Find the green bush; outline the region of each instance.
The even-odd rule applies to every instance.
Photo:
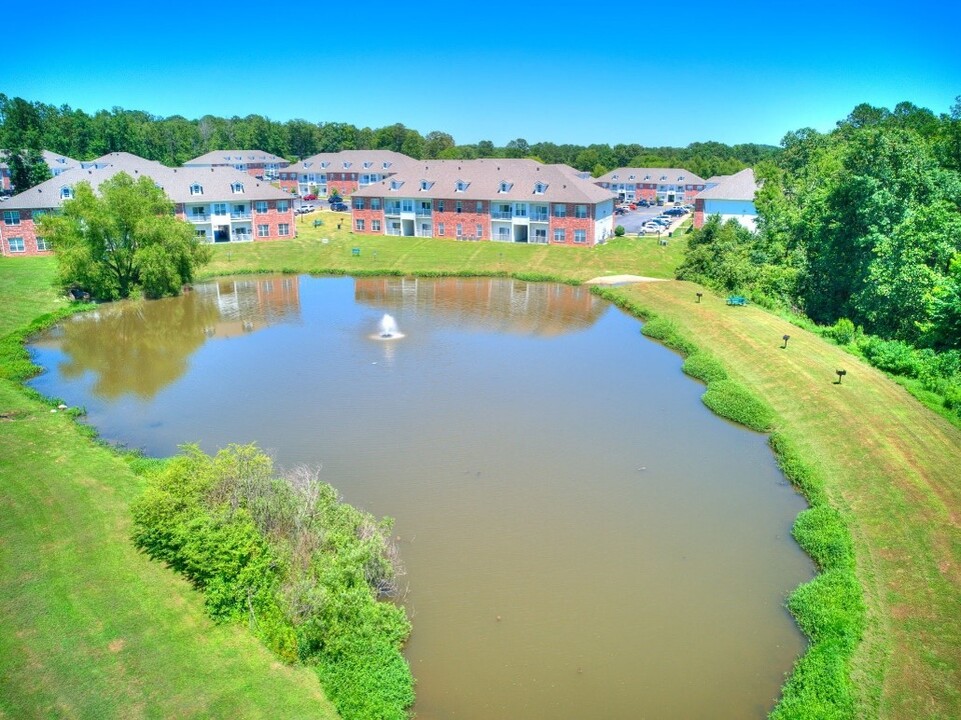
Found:
[[[703,351],[696,351],[687,357],[681,369],[689,375],[708,384],[714,382],[728,379],[727,373],[717,358]]]
[[[624,236],[626,232],[625,228],[621,225],[617,225],[614,230],[614,234],[616,237],[620,237]]]
[[[242,622],[284,661],[314,663],[327,694],[344,718],[405,718],[413,699],[413,680],[401,650],[411,628],[403,608],[377,599],[392,589],[396,571],[390,520],[379,521],[337,500],[337,492],[304,469],[287,478],[275,477],[271,460],[254,446],[231,446],[211,458],[192,445],[180,455],[162,463],[132,463],[148,475],[148,487],[134,505],[134,539],[138,546],[186,576],[203,593],[208,613],[219,622]]]
[[[729,380],[720,380],[709,384],[702,398],[703,402],[713,411],[720,415],[760,432],[766,432],[772,428],[774,420],[773,410],[755,396],[733,381]]]
[[[826,331],[827,335],[840,345],[848,345],[855,339],[856,333],[856,329],[852,321],[846,318],[839,318],[831,328]]]

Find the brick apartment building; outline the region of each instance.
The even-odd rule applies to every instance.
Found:
[[[684,169],[670,168],[618,168],[594,180],[597,185],[614,193],[620,202],[631,202],[643,199],[651,203],[670,204],[677,202],[685,204],[693,204],[695,196],[706,188],[706,181],[698,176]]]
[[[479,160],[439,160],[419,162],[377,183],[358,190],[352,194],[352,219],[354,232],[413,237],[447,237],[460,239],[587,246],[596,245],[612,235],[614,198],[610,192],[581,177],[568,166],[542,164],[532,160],[508,159],[483,159]]]
[[[420,162],[400,153],[387,150],[344,150],[336,153],[320,153],[289,166],[279,174],[280,186],[289,192],[301,195],[314,194],[322,197],[331,194],[335,189],[341,197],[349,197],[357,190],[378,183],[384,179]]]
[[[231,167],[189,168],[173,168],[127,153],[111,153],[88,163],[88,167],[74,168],[0,203],[0,254],[16,256],[42,255],[51,252],[50,242],[37,234],[39,218],[45,213],[57,212],[65,201],[72,198],[76,183],[87,182],[96,189],[106,180],[122,171],[133,177],[147,176],[163,189],[174,204],[176,215],[193,225],[196,235],[208,242],[233,242],[274,240],[292,236],[294,232],[294,216],[289,195],[267,183]]]
[[[258,179],[270,181],[278,180],[280,171],[286,169],[290,164],[287,159],[259,150],[215,150],[185,162],[182,167],[192,168],[229,167],[246,173]]]

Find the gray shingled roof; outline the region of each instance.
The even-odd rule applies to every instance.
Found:
[[[242,163],[271,163],[284,164],[288,162],[285,158],[260,150],[214,150],[185,162],[184,167],[194,166],[229,165],[234,165]]]
[[[560,166],[546,165],[527,159],[488,159],[473,160],[434,160],[422,161],[388,179],[353,192],[352,197],[404,197],[447,198],[471,200],[510,201],[529,201],[595,204],[614,198],[613,194],[588,180],[578,178]],[[457,182],[468,183],[463,191],[457,190]],[[543,193],[535,193],[536,184],[543,184]],[[501,183],[508,183],[509,189],[505,192],[500,191]],[[423,181],[431,184],[427,190],[420,190]],[[399,182],[404,183],[396,190],[392,190],[392,184]]]
[[[622,167],[614,170],[598,178],[593,182],[620,183],[647,183],[670,184],[705,184],[704,180],[695,174],[683,168],[640,168]]]
[[[701,199],[746,200],[753,201],[759,186],[756,182],[753,169],[748,168],[733,175],[717,178],[718,184],[714,187],[704,190],[695,197]]]
[[[401,153],[388,150],[343,150],[335,153],[320,153],[306,158],[300,162],[290,165],[286,170],[301,173],[353,172],[360,173],[395,173],[411,165],[416,165],[421,162]],[[389,163],[389,167],[384,168],[384,162]],[[345,163],[350,163],[349,167],[345,167]]]
[[[44,149],[41,153],[44,161],[53,173],[55,169],[61,171],[76,167],[80,167],[80,161],[74,159],[67,156],[58,154]],[[5,161],[9,153],[5,150],[0,150],[0,167],[9,168]]]
[[[256,180],[245,172],[226,167],[206,168],[173,168],[127,153],[111,153],[97,160],[109,163],[105,167],[67,170],[60,175],[24,192],[15,195],[3,203],[3,209],[46,209],[59,207],[63,202],[60,197],[61,188],[85,181],[96,189],[104,181],[121,172],[125,172],[135,178],[143,175],[149,177],[164,190],[174,203],[229,202],[250,202],[260,200],[291,199],[289,194],[265,182]],[[203,187],[203,195],[190,195],[190,187],[197,182]],[[234,194],[231,186],[235,183],[242,184],[245,192]]]

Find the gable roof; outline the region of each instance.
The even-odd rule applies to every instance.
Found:
[[[502,159],[486,158],[474,160],[434,160],[424,161],[383,181],[373,184],[354,192],[352,197],[416,197],[469,200],[554,202],[596,204],[613,198],[613,194],[590,181],[575,176],[558,166],[546,165],[527,159]],[[428,191],[420,190],[423,179],[433,183]],[[535,194],[535,186],[539,183],[545,186],[543,193]],[[391,190],[391,182],[404,183],[398,190]],[[469,183],[463,191],[456,190],[458,182]],[[509,186],[506,192],[500,192],[502,182]]]
[[[214,150],[187,161],[182,166],[187,167],[201,166],[205,167],[214,166],[232,166],[237,164],[270,163],[287,166],[288,162],[285,158],[260,150],[235,150]]]
[[[683,168],[641,168],[621,167],[595,179],[595,183],[646,183],[691,184],[705,184],[704,180],[695,174]]]
[[[265,182],[254,179],[248,174],[230,167],[186,168],[173,168],[127,153],[111,153],[96,160],[97,166],[67,170],[55,177],[10,198],[3,205],[3,209],[50,209],[59,207],[63,202],[60,196],[61,188],[87,181],[95,190],[106,180],[123,171],[135,179],[141,176],[147,176],[160,186],[173,203],[247,202],[266,200],[290,199],[289,194]],[[190,187],[196,183],[203,185],[203,196],[190,195]],[[234,183],[243,184],[244,192],[235,194],[232,189]]]
[[[412,166],[419,165],[420,162],[401,153],[389,150],[343,150],[338,152],[318,153],[288,167],[287,172],[294,171],[301,173],[351,172],[374,174],[393,174]]]
[[[696,198],[703,199],[744,200],[753,201],[759,186],[756,181],[753,169],[748,168],[733,175],[713,178],[718,184],[697,194]]]

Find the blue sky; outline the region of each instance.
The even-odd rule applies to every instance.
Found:
[[[420,2],[230,3],[126,3],[99,11],[95,3],[67,3],[39,20],[24,3],[12,3],[2,12],[5,27],[35,28],[37,35],[22,47],[7,43],[0,69],[0,93],[93,112],[114,107],[189,117],[260,114],[281,122],[295,118],[377,127],[399,122],[423,132],[446,130],[461,144],[488,139],[501,146],[513,138],[575,144],[635,142],[648,146],[683,145],[696,141],[779,143],[785,132],[809,126],[826,132],[861,101],[890,108],[904,99],[939,113],[948,111],[961,91],[961,3],[942,1],[924,5],[873,1],[868,12],[855,3],[811,1],[804,3],[750,2],[677,3],[677,10],[647,2],[618,6],[612,3]]]

